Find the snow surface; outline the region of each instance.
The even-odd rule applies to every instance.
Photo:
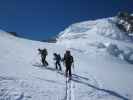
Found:
[[[107,18],[105,19],[101,19],[94,21],[87,21],[79,23],[74,24],[67,28],[62,32],[60,34],[57,43],[44,43],[36,41],[28,40],[16,37],[13,36],[1,30],[0,31],[0,48],[1,46],[0,53],[0,100],[133,100],[133,65],[131,64],[133,59],[133,45],[131,39],[125,33],[118,29],[115,25],[115,18]],[[62,63],[63,72],[57,71],[55,70],[53,58],[53,53],[55,52],[60,53],[62,57],[64,53],[67,49],[71,50],[75,62],[74,65],[72,81],[68,82],[64,75],[65,68]],[[40,56],[37,51],[38,48],[48,48],[48,55],[47,60],[49,64],[48,68],[41,67]]]

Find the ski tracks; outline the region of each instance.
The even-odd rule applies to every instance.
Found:
[[[75,89],[75,84],[71,79],[70,81],[67,77],[66,79],[66,100],[75,100],[75,95],[74,92],[75,94],[74,87]]]
[[[65,80],[66,80],[66,92],[65,99],[63,100],[85,100],[87,97],[87,99],[92,98],[96,96],[98,91],[97,90],[90,87],[86,86],[86,83],[90,83],[95,85],[95,86],[99,87],[99,85],[96,80],[92,78],[90,79],[80,76],[76,75],[73,75],[72,79],[70,81],[67,77]]]
[[[70,91],[71,89],[71,100],[75,100],[75,93],[74,95],[75,91],[75,84],[72,80],[70,84],[71,85],[70,89],[71,87]]]
[[[66,86],[65,91],[66,91],[65,98],[62,100],[84,100],[84,96],[86,100],[86,96],[88,98],[94,97],[93,96],[97,95],[97,90],[93,88],[86,86],[86,84],[90,83],[95,85],[95,86],[99,87],[99,85],[97,81],[93,78],[91,76],[91,79],[89,79],[85,77],[80,76],[75,74],[74,75],[73,73],[72,78],[70,81],[69,79],[65,77],[66,82]]]

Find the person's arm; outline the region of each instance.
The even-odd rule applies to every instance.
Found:
[[[41,49],[39,48],[38,50],[38,54],[41,54]]]
[[[65,54],[64,57],[62,59],[63,65],[65,65]]]

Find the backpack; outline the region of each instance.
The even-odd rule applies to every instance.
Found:
[[[58,53],[57,58],[57,60],[60,61],[61,59],[61,57]]]
[[[42,55],[48,55],[47,50],[48,49],[43,49],[42,51]]]
[[[73,64],[71,63],[73,63],[73,57],[70,55],[65,54],[64,59],[65,63]]]

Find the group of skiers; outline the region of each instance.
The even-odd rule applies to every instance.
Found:
[[[63,65],[64,63],[66,69],[65,72],[66,77],[68,77],[68,74],[70,79],[72,75],[71,69],[72,65],[74,68],[74,63],[73,56],[71,54],[70,50],[66,50],[66,51],[63,58],[61,58],[60,54],[54,53],[53,52],[54,59],[52,60],[55,60],[55,68],[58,70],[62,71],[61,62],[63,62]],[[46,57],[48,54],[47,49],[45,48],[43,49],[38,49],[39,53],[41,56],[41,61],[43,65],[44,67],[45,65],[45,67],[49,65],[47,61],[46,62]]]

